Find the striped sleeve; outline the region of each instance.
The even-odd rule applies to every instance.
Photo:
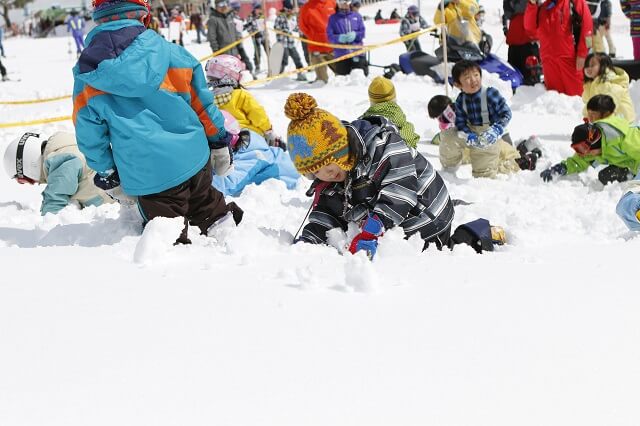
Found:
[[[503,127],[507,127],[512,117],[512,112],[505,99],[498,90],[490,86],[487,90],[488,105],[490,109],[493,113],[495,120],[492,120],[493,124],[497,122],[499,124]]]
[[[309,223],[303,229],[300,240],[314,244],[322,244],[327,242],[327,232],[335,228],[340,228],[346,231],[347,223],[341,218],[343,206],[342,199],[331,189],[329,194],[323,193],[320,197],[317,205],[313,209],[309,217]]]
[[[198,62],[193,68],[191,79],[191,106],[196,113],[203,126],[209,143],[215,143],[225,137],[226,133],[224,126],[224,117],[214,102],[213,94],[208,90],[203,70],[201,65]]]
[[[409,213],[417,205],[417,175],[412,152],[397,134],[390,134],[374,175],[380,179],[380,188],[378,198],[373,211],[379,215],[386,228],[398,225],[406,219]]]

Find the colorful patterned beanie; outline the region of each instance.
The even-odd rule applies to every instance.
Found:
[[[287,99],[284,110],[286,115],[291,121],[288,127],[287,138],[289,154],[298,172],[302,174],[314,173],[324,166],[333,163],[337,164],[342,170],[349,171],[353,168],[355,161],[349,153],[347,130],[337,118],[328,112],[317,107],[316,100],[310,95],[303,93],[293,93]]]
[[[151,17],[151,13],[149,0],[94,0],[93,3],[94,10],[92,16],[93,20],[98,24],[113,21],[124,19],[130,19],[139,20],[144,17],[143,24],[148,25]]]

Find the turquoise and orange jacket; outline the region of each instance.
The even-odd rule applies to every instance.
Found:
[[[73,116],[78,146],[91,168],[100,174],[107,174],[114,169],[118,170],[124,192],[130,195],[145,195],[157,193],[178,185],[190,178],[205,166],[210,154],[208,142],[217,142],[225,136],[224,118],[213,102],[213,96],[207,88],[205,77],[200,63],[182,47],[168,42],[152,30],[146,30],[138,20],[120,20],[102,24],[93,29],[86,37],[86,47],[74,69]]]

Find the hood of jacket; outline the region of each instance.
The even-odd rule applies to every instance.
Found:
[[[88,34],[86,41],[88,47],[83,52],[74,70],[75,77],[90,86],[102,91],[116,95],[131,98],[144,97],[157,90],[164,79],[170,64],[170,51],[169,47],[158,34],[151,30],[145,30],[144,26],[138,21],[132,20],[120,20],[99,25]]]
[[[622,86],[628,89],[629,85],[629,77],[627,73],[623,69],[615,66],[613,70],[608,70],[605,76],[606,80],[618,85]]]

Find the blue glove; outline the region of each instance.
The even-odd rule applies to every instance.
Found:
[[[119,186],[120,182],[118,171],[114,169],[114,171],[107,175],[98,173],[94,177],[94,182],[95,186],[105,191],[110,190]]]
[[[369,216],[363,225],[360,233],[355,236],[350,245],[349,250],[353,255],[358,251],[362,250],[366,251],[369,258],[372,260],[376,253],[378,244],[377,240],[384,232],[384,226],[382,222],[376,214],[370,214]]]
[[[552,181],[554,173],[555,174],[563,176],[567,174],[567,167],[563,163],[559,163],[547,169],[540,173],[540,177],[542,178],[544,182],[548,182]]]
[[[467,134],[467,138],[466,143],[469,147],[478,148],[482,148],[482,146],[477,135],[475,133]]]
[[[640,231],[640,194],[631,192],[627,192],[619,201],[616,207],[616,212],[630,230],[635,231]]]
[[[338,40],[341,43],[350,43],[354,41],[356,37],[356,33],[353,31],[347,33],[339,35]]]
[[[491,126],[481,134],[479,138],[480,142],[483,147],[490,145],[492,145],[497,142],[497,140],[501,137],[504,132],[504,130],[502,126],[498,124],[494,124]]]

